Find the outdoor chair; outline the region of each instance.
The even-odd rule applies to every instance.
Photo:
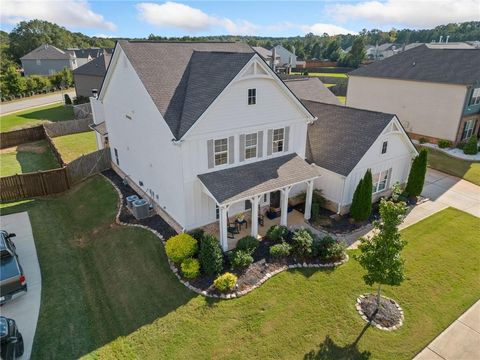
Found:
[[[228,223],[227,228],[228,238],[234,239],[234,235],[237,234],[239,234],[238,224],[234,223]]]

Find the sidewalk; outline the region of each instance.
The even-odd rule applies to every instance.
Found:
[[[476,360],[480,358],[480,299],[468,310],[453,323],[434,340],[422,351],[413,360]]]

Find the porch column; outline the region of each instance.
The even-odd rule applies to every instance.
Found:
[[[281,216],[280,225],[287,226],[288,209],[288,205],[289,191],[291,190],[291,186],[284,187],[286,188],[281,189]]]
[[[227,214],[228,210],[228,206],[226,205],[222,205],[219,209],[220,213],[219,216],[220,238],[221,245],[224,252],[228,251],[228,231],[227,233],[228,221]]]
[[[311,210],[313,194],[314,182],[314,180],[311,180],[307,182],[306,198],[305,205],[304,218],[308,221],[311,217]]]
[[[251,199],[250,200],[252,204],[251,219],[251,236],[255,238],[257,238],[258,234],[258,212],[260,196],[256,196]]]

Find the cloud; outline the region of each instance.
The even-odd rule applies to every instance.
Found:
[[[104,29],[111,31],[116,31],[116,25],[105,20],[103,16],[91,10],[88,2],[81,0],[68,0],[56,1],[40,0],[18,1],[7,0],[2,3],[2,9],[0,17],[0,21],[5,23],[14,24],[24,20],[39,19],[55,23],[69,28],[74,27]]]
[[[248,35],[277,33],[290,29],[297,29],[305,33],[310,32],[320,35],[326,32],[330,35],[352,33],[356,32],[331,24],[320,24],[306,25],[284,22],[267,25],[260,25],[254,24],[246,20],[234,20],[227,18],[214,16],[206,13],[199,9],[184,4],[173,2],[166,2],[162,4],[152,3],[140,3],[136,5],[140,19],[154,26],[165,28],[175,28],[194,33],[207,31],[213,28],[221,28],[229,34],[236,35]]]
[[[344,22],[350,19],[362,19],[378,25],[397,25],[421,28],[428,28],[447,23],[480,20],[480,9],[478,0],[400,0],[388,0],[384,2],[374,1],[366,1],[355,4],[342,4],[331,6],[326,10],[338,20]]]

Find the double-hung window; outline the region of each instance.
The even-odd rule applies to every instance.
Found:
[[[373,175],[372,188],[372,193],[377,193],[385,190],[387,186],[389,174],[390,172],[389,170],[385,170],[380,172]]]
[[[257,157],[257,155],[258,133],[253,133],[249,134],[245,134],[245,159],[248,159]]]
[[[465,124],[464,129],[462,136],[462,140],[468,140],[472,135],[475,128],[476,122],[476,120],[474,119],[470,119],[472,120],[468,120]]]
[[[273,131],[272,146],[272,153],[282,152],[284,149],[285,131],[284,127],[279,129],[274,129]]]
[[[223,138],[225,139],[218,139],[214,141],[214,162],[215,166],[218,166],[223,165],[228,163],[228,138]]]
[[[254,88],[250,89],[248,89],[248,105],[255,105],[256,103],[256,89]]]
[[[480,103],[480,88],[477,88],[473,90],[472,95],[470,100],[469,105],[475,105]]]

